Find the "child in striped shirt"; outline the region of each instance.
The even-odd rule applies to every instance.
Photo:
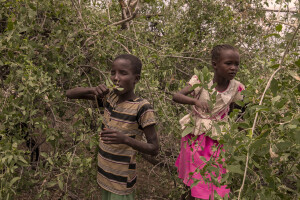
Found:
[[[115,58],[112,64],[110,80],[118,87],[110,91],[105,84],[90,88],[84,88],[80,87],[68,90],[66,94],[68,98],[75,99],[85,99],[96,100],[95,95],[100,105],[104,107],[103,122],[102,120],[103,128],[100,134],[98,160],[98,168],[97,181],[102,190],[102,200],[116,199],[120,200],[124,199],[129,200],[134,199],[134,187],[137,179],[136,170],[136,155],[137,151],[152,155],[158,155],[159,145],[155,126],[156,122],[153,108],[147,100],[137,97],[134,92],[135,84],[140,80],[140,76],[142,65],[140,59],[135,56],[127,54],[123,54]],[[146,136],[147,143],[141,141],[143,134]]]

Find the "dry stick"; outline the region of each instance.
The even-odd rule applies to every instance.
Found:
[[[86,25],[84,20],[82,16],[81,10],[79,9],[81,9],[80,0],[78,2],[78,6],[77,8],[76,4],[74,0],[71,0],[73,5],[77,11],[79,19],[81,20],[83,25],[85,29],[87,29],[87,25]]]
[[[209,64],[209,63],[200,58],[190,57],[179,56],[173,55],[160,55],[164,57],[180,58],[185,59],[198,60],[204,63]]]
[[[291,24],[284,22],[276,20],[271,20],[271,22],[273,22],[282,24],[296,28],[297,28],[297,25],[295,24]]]
[[[263,100],[266,92],[267,90],[270,86],[271,82],[273,79],[276,73],[283,68],[283,62],[286,55],[289,49],[290,44],[291,45],[295,38],[300,27],[300,22],[299,24],[293,35],[293,36],[287,45],[283,56],[282,57],[280,62],[280,66],[278,67],[276,71],[275,70],[269,79],[264,91],[262,95],[261,99],[259,103],[259,105],[262,105]],[[249,158],[249,152],[248,150],[247,154],[245,167],[243,180],[239,191],[238,200],[240,200],[241,195],[244,185],[247,173]],[[251,138],[251,140],[254,133],[255,128],[258,116],[258,112],[256,112],[256,113],[253,124],[252,128],[252,132],[250,136]],[[251,141],[248,146],[249,148],[251,143]]]
[[[121,34],[118,35],[120,36],[131,41],[135,42],[140,45],[148,48],[156,52],[160,52],[158,50],[151,47],[138,41],[139,40],[135,40],[131,38]]]
[[[90,65],[80,65],[80,67],[89,67],[97,71],[103,75],[105,77],[106,77],[105,72],[104,72],[97,68]]]
[[[65,155],[67,152],[73,148],[77,147],[78,145],[85,141],[89,140],[90,139],[97,134],[99,134],[97,132],[93,134],[88,137],[87,138],[80,141],[76,144],[72,146],[63,152],[61,155]]]
[[[94,96],[97,108],[98,114],[100,114],[101,116],[100,108],[99,108],[97,96],[96,95]],[[82,70],[86,76],[88,80],[90,87],[92,87],[92,85],[90,81],[90,78],[89,77],[83,69],[79,66]]]
[[[115,42],[119,44],[125,49],[128,54],[132,54],[131,53],[127,47],[120,42],[116,40],[112,40]]]
[[[110,11],[109,7],[109,3],[110,2],[106,1],[107,13],[108,17],[108,21],[111,22]]]
[[[298,11],[296,10],[288,10],[274,9],[261,9],[249,8],[252,10],[261,10],[267,12],[281,12],[294,13],[298,13]]]
[[[70,171],[68,171],[67,175],[68,173],[66,182],[65,187],[65,193],[68,194],[67,189],[68,191],[68,182],[70,174]],[[76,150],[76,146],[73,151],[72,157],[71,158],[70,163],[68,168],[70,169],[73,161],[74,159],[75,154]]]
[[[126,19],[122,20],[121,21],[110,24],[109,26],[114,26],[122,24],[131,20],[135,18],[137,14],[137,13],[139,10],[139,8],[137,7],[130,17]]]

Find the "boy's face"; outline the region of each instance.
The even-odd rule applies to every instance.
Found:
[[[135,85],[139,80],[140,76],[140,75],[135,73],[130,61],[125,59],[117,59],[112,63],[111,72],[111,79],[114,84],[124,89],[125,90],[120,91],[116,89],[115,92],[117,95],[128,93],[134,91]]]
[[[221,78],[226,78],[224,79],[229,80],[233,79],[238,71],[240,62],[240,57],[238,52],[230,49],[226,49],[221,51],[219,59],[217,61],[213,61],[213,66],[215,71],[215,75],[219,76]]]

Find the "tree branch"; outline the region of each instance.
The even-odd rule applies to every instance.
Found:
[[[121,21],[110,24],[109,26],[116,26],[124,23],[130,21],[135,18],[139,9],[140,8],[136,8],[135,10],[129,18],[122,20]]]
[[[294,10],[285,10],[271,9],[261,9],[249,8],[252,10],[261,10],[267,12],[281,12],[294,13],[298,13],[298,11]]]

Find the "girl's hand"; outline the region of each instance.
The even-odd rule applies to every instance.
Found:
[[[91,93],[97,96],[98,97],[102,98],[107,94],[109,93],[109,90],[106,85],[102,84],[96,87],[93,87],[91,91]]]
[[[111,129],[107,129],[105,128],[100,134],[100,139],[101,139],[103,143],[108,144],[125,144],[126,142],[127,135],[126,137],[126,135],[118,131],[113,130]]]
[[[196,100],[195,103],[195,105],[198,109],[199,107],[202,112],[210,113],[210,109],[208,104],[207,101]]]

